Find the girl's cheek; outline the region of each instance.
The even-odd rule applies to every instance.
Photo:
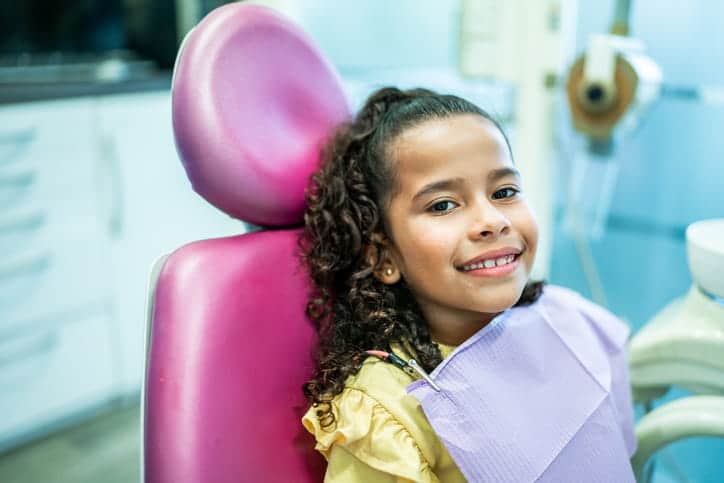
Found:
[[[520,212],[522,216],[532,219],[537,226],[537,218],[535,212],[532,207],[528,202],[527,198],[523,198],[520,203],[516,204],[516,209]]]
[[[411,226],[410,235],[410,241],[415,245],[438,249],[448,246],[452,241],[456,239],[457,225],[459,224],[450,219],[445,220],[446,216],[431,216],[424,218],[417,219]]]
[[[530,230],[534,232],[537,237],[538,229],[538,224],[537,217],[534,211],[530,207],[526,205],[524,215],[526,219],[526,223],[530,226]]]
[[[539,230],[536,216],[533,210],[526,206],[522,206],[514,215],[514,219],[513,223],[516,229],[526,241],[529,247],[535,249],[538,239]]]

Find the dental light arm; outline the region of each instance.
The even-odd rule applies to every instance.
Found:
[[[610,30],[612,34],[625,36],[629,34],[629,23],[631,4],[631,0],[616,0],[612,25]]]

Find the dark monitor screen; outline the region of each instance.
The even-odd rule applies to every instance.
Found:
[[[0,57],[6,65],[17,58],[44,58],[61,55],[66,57],[101,55],[110,51],[126,51],[139,58],[153,61],[161,68],[169,68],[173,65],[179,41],[177,29],[175,0],[24,0],[0,2]]]

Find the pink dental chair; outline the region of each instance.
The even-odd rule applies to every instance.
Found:
[[[228,215],[269,229],[233,237],[193,242],[162,258],[153,269],[149,289],[146,380],[144,384],[142,478],[146,483],[304,482],[321,481],[325,462],[314,450],[314,439],[304,431],[299,421],[307,406],[300,387],[311,373],[314,330],[303,314],[310,283],[299,261],[297,243],[304,207],[304,190],[317,163],[320,146],[335,125],[349,117],[349,108],[336,73],[303,32],[267,8],[236,2],[213,11],[187,36],[177,59],[173,83],[173,121],[177,149],[195,191]]]

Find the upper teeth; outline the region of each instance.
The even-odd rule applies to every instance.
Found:
[[[463,266],[463,271],[468,271],[483,268],[491,268],[497,266],[501,266],[510,263],[515,259],[515,255],[508,255],[495,259],[487,259],[477,263]]]

